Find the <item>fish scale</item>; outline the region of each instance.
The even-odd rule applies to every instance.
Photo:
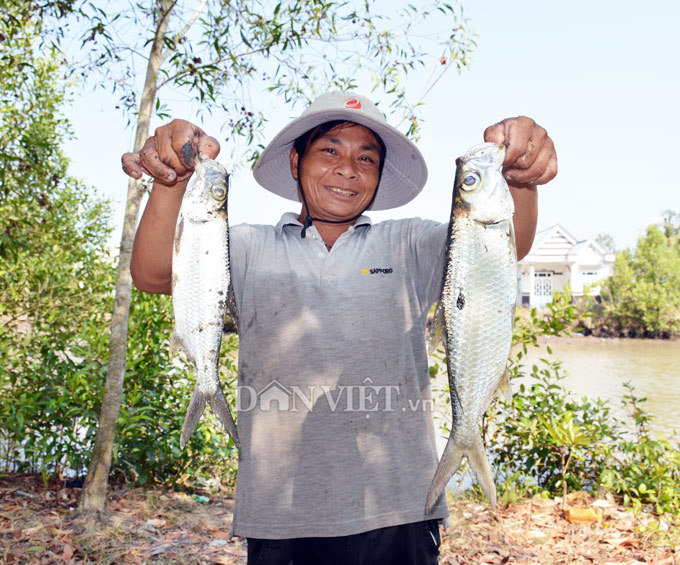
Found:
[[[479,431],[479,423],[504,377],[511,344],[516,294],[516,255],[512,219],[514,209],[511,195],[501,172],[505,150],[493,144],[482,144],[471,149],[458,160],[442,287],[437,316],[444,338],[452,408],[452,425],[451,432],[434,477],[426,503],[426,513],[430,512],[465,456],[494,508],[496,501],[495,487]]]
[[[458,222],[453,236],[458,241],[453,247],[457,254],[449,260],[444,293],[453,295],[456,303],[444,310],[445,322],[444,329],[451,332],[446,337],[446,349],[452,353],[447,360],[448,370],[458,377],[455,390],[452,390],[452,401],[457,408],[465,407],[468,417],[457,420],[456,436],[463,442],[473,438],[477,425],[492,398],[496,388],[493,379],[476,378],[480,375],[503,375],[507,360],[507,348],[495,346],[511,339],[512,331],[512,318],[506,314],[514,307],[515,296],[509,293],[507,282],[517,275],[507,259],[509,253],[508,238],[508,224],[485,226],[466,218]],[[463,265],[478,261],[474,269],[466,269]]]
[[[233,437],[236,447],[240,446],[235,423],[219,380],[219,359],[225,313],[229,312],[236,322],[235,312],[228,308],[228,299],[231,289],[229,254],[229,236],[227,210],[228,174],[220,164],[212,160],[202,160],[196,163],[195,176],[184,195],[176,228],[172,265],[172,294],[175,322],[172,347],[183,350],[196,369],[196,384],[186,415],[180,439],[182,449],[195,428],[208,402],[224,428]]]

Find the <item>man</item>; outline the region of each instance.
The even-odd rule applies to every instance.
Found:
[[[232,278],[239,316],[239,395],[250,394],[237,418],[241,443],[233,533],[248,538],[249,563],[276,564],[394,563],[419,564],[437,563],[439,541],[438,521],[449,514],[443,497],[427,517],[423,506],[437,464],[424,333],[428,311],[440,292],[447,225],[416,219],[372,223],[362,212],[400,206],[415,197],[425,184],[427,173],[424,159],[414,144],[390,125],[366,97],[337,91],[320,96],[301,116],[286,126],[265,149],[254,169],[255,179],[266,189],[301,204],[301,214],[285,214],[277,226],[236,226],[231,230]],[[156,180],[136,235],[131,268],[136,286],[146,292],[170,293],[172,242],[180,204],[196,155],[216,157],[219,143],[191,123],[176,120],[156,130],[139,154],[123,155],[123,169],[132,177],[149,174]],[[550,181],[556,175],[556,156],[551,138],[529,118],[510,118],[485,130],[485,140],[508,146],[504,171],[517,207],[514,219],[519,256],[525,255],[532,245],[537,215],[536,185]],[[278,402],[262,401],[274,390]],[[449,205],[451,192],[445,191],[443,205]]]

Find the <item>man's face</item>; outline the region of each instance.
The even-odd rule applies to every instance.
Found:
[[[310,216],[328,220],[347,220],[356,216],[371,202],[379,180],[380,146],[374,134],[364,126],[353,124],[339,124],[310,143],[304,153],[300,163],[301,182],[307,202]],[[296,181],[298,176],[298,153],[292,148],[290,159],[291,172]]]

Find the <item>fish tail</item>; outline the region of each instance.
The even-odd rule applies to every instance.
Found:
[[[436,503],[444,492],[446,486],[453,475],[459,468],[464,452],[457,446],[453,436],[453,432],[451,432],[435,473],[427,498],[425,510],[426,515],[430,513]]]
[[[470,467],[476,476],[477,480],[488,499],[494,511],[496,507],[496,491],[492,473],[484,448],[481,437],[478,435],[472,449],[464,453],[468,460]]]
[[[240,443],[235,423],[223,391],[221,387],[218,387],[215,393],[209,397],[210,406],[217,416],[222,425],[228,434],[232,437],[237,448],[240,450]]]
[[[481,436],[477,437],[471,449],[463,449],[456,445],[452,433],[448,441],[439,463],[427,498],[425,511],[428,515],[444,491],[450,479],[460,466],[463,457],[467,458],[470,466],[489,501],[494,511],[496,507],[496,491],[491,470],[484,449]]]
[[[194,389],[185,418],[180,438],[180,448],[183,449],[188,439],[193,432],[205,408],[207,396],[199,390],[198,385]]]

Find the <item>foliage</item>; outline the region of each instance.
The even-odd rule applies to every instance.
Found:
[[[603,301],[605,323],[617,329],[627,330],[631,335],[642,335],[650,337],[667,336],[680,330],[680,245],[677,231],[670,215],[666,220],[663,229],[656,225],[651,225],[647,228],[646,235],[639,239],[635,251],[625,250],[617,254],[612,275],[602,284],[601,295]]]
[[[542,359],[540,365],[533,365],[527,375],[520,362],[511,364],[511,378],[521,381],[510,406],[500,403],[496,405],[489,440],[489,449],[500,478],[512,478],[512,482],[520,484],[522,490],[535,494],[545,491],[564,494],[569,490],[592,490],[597,487],[600,470],[607,459],[598,447],[601,443],[616,439],[619,434],[606,403],[600,400],[592,401],[584,397],[579,400],[571,399],[560,381],[565,378],[559,361]],[[517,484],[510,486],[517,490]]]
[[[624,406],[630,409],[636,425],[636,434],[632,437],[626,437],[624,441],[609,451],[610,465],[603,472],[601,478],[601,486],[622,494],[625,503],[633,505],[637,509],[651,505],[659,515],[668,512],[676,514],[680,513],[680,450],[677,442],[657,438],[650,433],[648,426],[651,416],[642,408],[646,398],[636,396],[633,386],[629,383],[625,383],[626,393],[623,399]]]
[[[99,409],[98,398],[105,375],[108,332],[104,329],[111,299],[109,291],[114,271],[109,265],[104,281],[99,281],[107,296],[106,303],[88,308],[82,296],[59,295],[61,309],[54,303],[44,303],[52,313],[46,322],[38,317],[25,320],[31,324],[29,334],[4,331],[0,334],[0,360],[9,371],[3,372],[1,388],[5,401],[0,407],[0,430],[5,448],[2,458],[7,463],[4,467],[14,472],[40,470],[46,479],[64,472],[81,474],[89,459]],[[135,292],[130,317],[131,345],[129,349],[128,376],[118,428],[118,434],[112,475],[136,484],[155,483],[192,486],[207,478],[226,473],[233,480],[235,461],[232,440],[225,441],[225,434],[208,411],[183,452],[179,448],[179,436],[194,382],[187,364],[178,360],[173,363],[169,353],[169,340],[172,318],[169,298]],[[235,364],[229,359],[237,348],[235,335],[224,340],[222,378],[232,389],[236,376]],[[72,311],[80,307],[83,318],[90,317],[89,323],[83,320],[73,325]],[[94,287],[91,283],[86,289],[89,295]]]
[[[41,24],[22,11],[24,4],[8,7],[9,18],[0,20],[0,36],[4,48],[0,60],[0,136],[4,149],[0,157],[0,275],[4,283],[0,288],[0,450],[0,468],[13,472],[41,472],[46,482],[49,477],[82,473],[90,456],[99,413],[100,393],[107,369],[109,325],[115,271],[108,250],[108,205],[67,174],[68,162],[60,148],[70,129],[60,112],[65,100],[65,86],[60,76],[61,60],[53,50],[38,56],[35,47]],[[178,438],[193,382],[184,363],[172,363],[167,348],[171,322],[168,298],[136,295],[130,325],[129,379],[119,424],[120,436],[113,473],[137,482],[190,483],[189,477],[204,477],[218,469],[233,472],[232,449],[211,418],[198,427],[184,453],[179,453]],[[224,375],[233,381],[236,375],[231,361],[224,362]],[[237,349],[234,338],[225,341],[224,356]]]
[[[663,215],[663,222],[661,226],[665,234],[669,239],[673,239],[677,242],[678,238],[680,238],[680,213],[677,213],[671,210],[666,210]]]
[[[289,104],[306,103],[325,90],[362,88],[383,93],[391,111],[407,122],[408,134],[417,135],[422,98],[449,67],[460,70],[468,65],[468,57],[475,44],[461,9],[440,1],[429,4],[406,4],[386,11],[370,0],[362,3],[321,0],[284,0],[274,3],[263,0],[205,0],[192,6],[158,0],[136,3],[133,8],[95,2],[78,2],[76,17],[56,19],[51,26],[78,38],[82,49],[75,53],[68,52],[74,70],[86,78],[97,76],[120,96],[118,106],[131,120],[139,108],[141,92],[136,69],[144,67],[143,55],[151,41],[160,14],[169,22],[163,36],[160,73],[153,87],[158,91],[154,111],[161,119],[169,118],[178,93],[196,103],[196,112],[211,114],[215,110],[227,116],[223,121],[227,140],[232,144],[241,139],[247,143],[234,154],[248,153],[251,162],[257,157],[262,126],[280,99]],[[406,75],[421,68],[431,77],[418,82],[419,93],[407,89]],[[430,30],[436,21],[437,36]]]
[[[610,253],[614,253],[616,250],[616,246],[615,242],[613,238],[609,233],[602,232],[596,236],[595,240],[606,252]]]
[[[591,489],[597,484],[599,470],[605,458],[595,450],[588,447],[617,436],[617,432],[610,420],[609,407],[600,400],[591,401],[585,397],[579,400],[570,398],[561,382],[565,377],[560,361],[545,358],[528,368],[522,364],[530,346],[536,347],[540,336],[569,335],[569,329],[589,305],[583,303],[578,306],[572,304],[570,292],[568,288],[563,292],[554,292],[552,302],[547,305],[547,312],[539,315],[535,309],[520,309],[516,315],[513,334],[514,355],[510,358],[508,369],[513,388],[519,384],[510,404],[499,400],[493,404],[484,420],[483,428],[498,474],[504,481],[502,489],[537,494],[545,491],[555,493],[559,491]],[[548,346],[548,354],[553,353]]]
[[[50,198],[52,209],[46,212],[18,198],[9,199],[0,206],[0,215],[4,224],[6,209],[21,208],[26,213],[21,222],[15,223],[0,252],[0,276],[5,282],[0,291],[0,389],[4,401],[0,407],[0,435],[4,449],[4,463],[20,471],[25,466],[41,469],[44,474],[57,473],[61,467],[80,468],[87,456],[88,441],[95,418],[94,407],[100,382],[92,369],[98,362],[92,354],[106,321],[105,313],[111,304],[110,287],[113,272],[105,254],[103,235],[109,231],[101,214],[101,203],[87,203],[79,188],[68,185],[59,190],[52,190]],[[88,230],[80,228],[89,223]]]
[[[8,206],[12,196],[20,193],[30,199],[32,208],[43,207],[43,215],[48,207],[47,195],[53,186],[58,186],[66,173],[66,162],[59,148],[68,131],[65,119],[61,116],[60,108],[64,101],[64,87],[59,79],[60,61],[54,50],[37,57],[34,52],[34,43],[41,30],[40,21],[27,17],[26,10],[29,4],[8,2],[0,22],[0,125],[0,133],[3,149],[0,153],[0,183],[2,190],[0,197],[4,205]],[[6,242],[16,222],[23,221],[26,210],[13,208],[11,219],[2,218],[6,223],[3,237]]]
[[[110,306],[111,267],[106,248],[108,209],[107,204],[87,195],[85,188],[67,175],[67,162],[60,148],[69,128],[59,111],[64,101],[64,87],[59,78],[60,61],[54,51],[38,56],[33,46],[41,23],[25,16],[26,3],[7,3],[7,17],[0,20],[0,32],[3,48],[0,58],[0,139],[4,150],[0,156],[0,276],[4,283],[0,289],[0,393],[4,399],[0,407],[0,465],[9,469],[37,468],[47,475],[63,467],[80,468],[85,456],[98,383],[87,378],[90,373],[89,332],[106,324],[104,313]]]
[[[523,308],[517,309],[514,323],[512,345],[522,347],[518,359],[527,353],[529,345],[537,347],[539,336],[549,336],[570,335],[570,328],[574,325],[575,321],[586,314],[590,305],[587,301],[579,303],[578,305],[572,304],[572,297],[568,284],[563,292],[553,291],[553,300],[546,305],[546,311],[539,313],[536,308],[527,309]]]

